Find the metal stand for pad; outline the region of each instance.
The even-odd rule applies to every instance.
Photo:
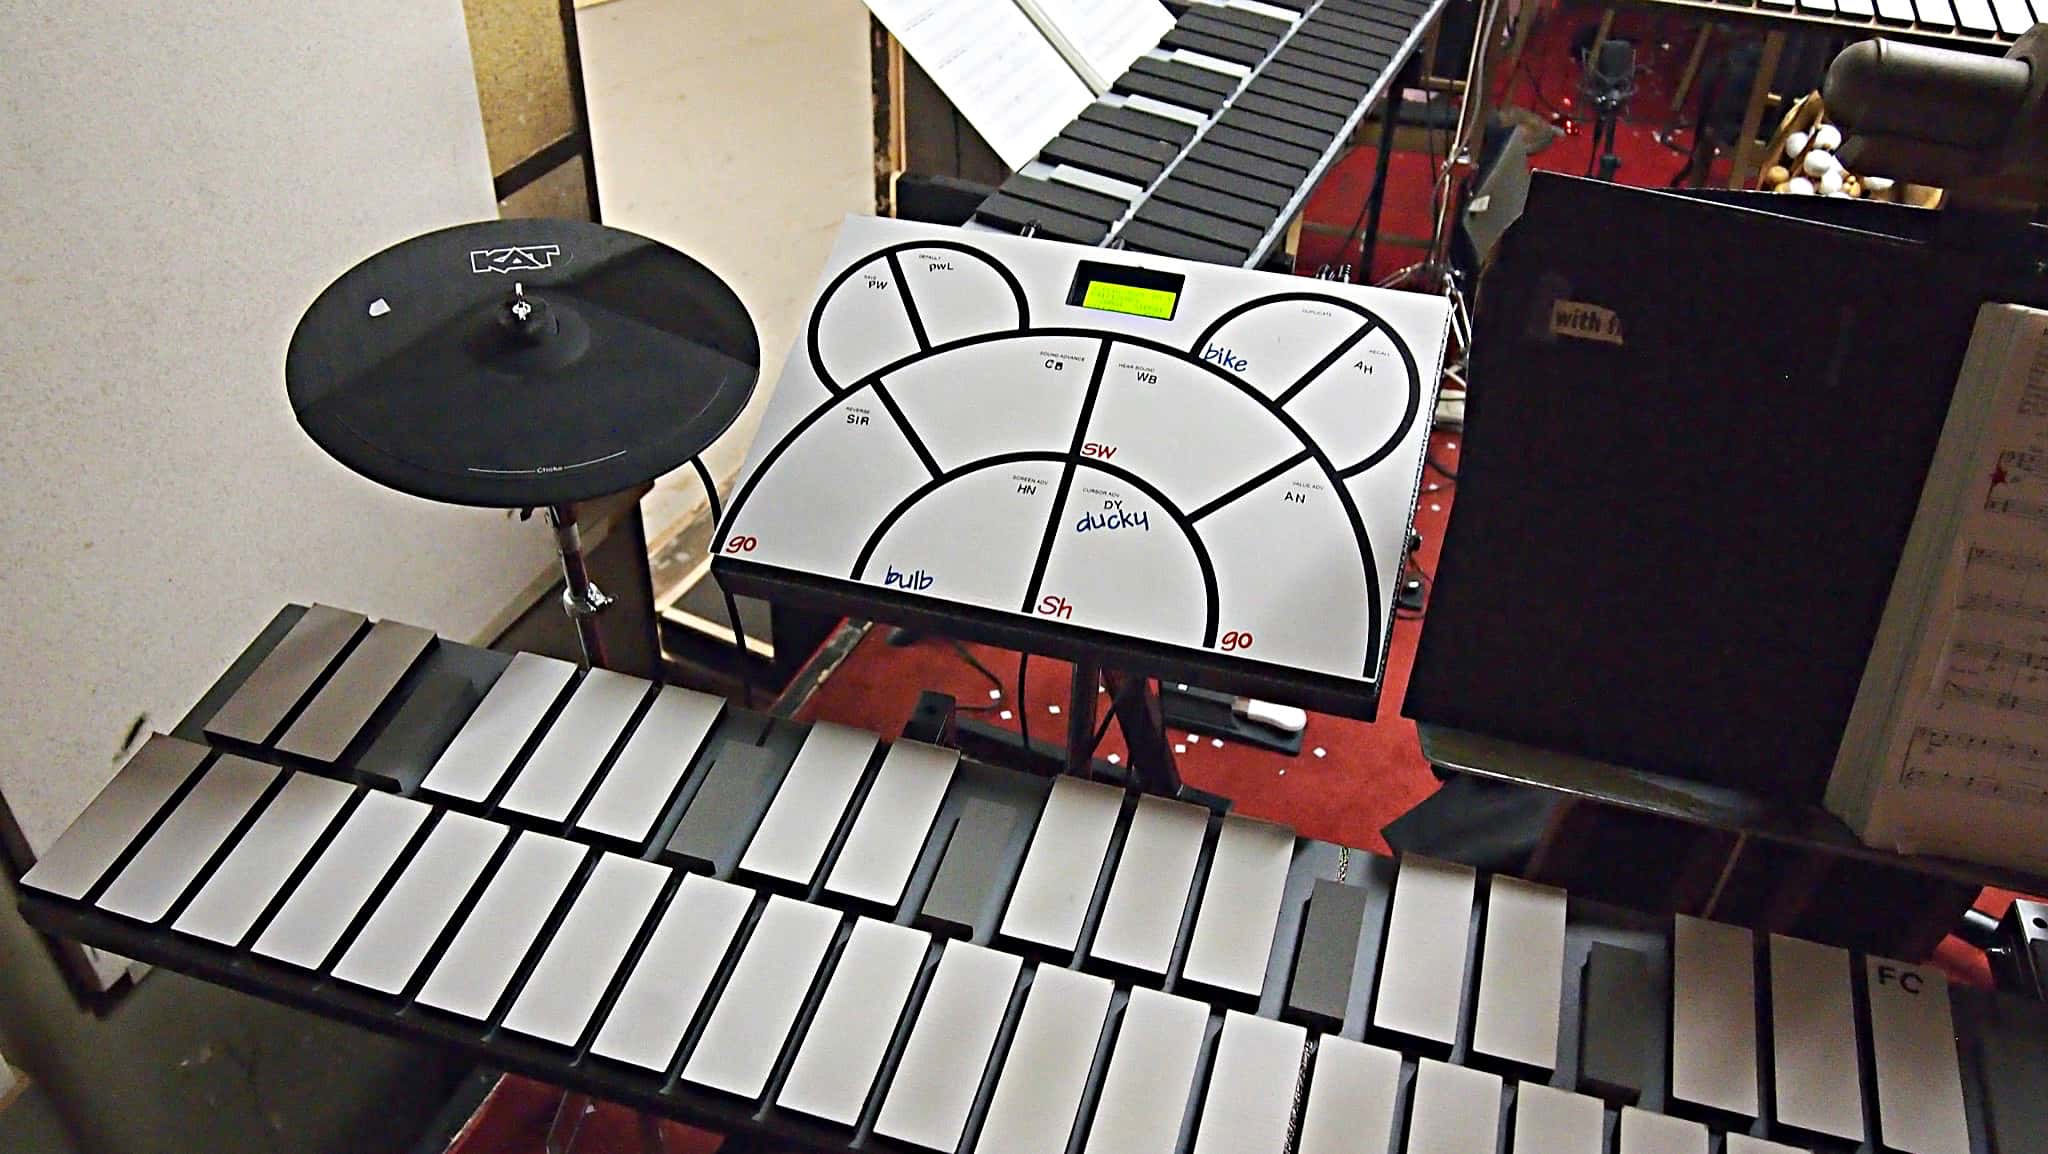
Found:
[[[1193,798],[1179,774],[1166,730],[1159,696],[1148,679],[1107,670],[1091,658],[1074,661],[1070,683],[1066,745],[1066,772],[1087,774],[1093,758],[1095,702],[1101,688],[1108,690],[1112,709],[1129,751],[1129,775],[1132,783],[1148,794],[1207,801],[1208,795]]]

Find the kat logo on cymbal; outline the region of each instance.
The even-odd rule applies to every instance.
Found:
[[[508,273],[548,269],[560,252],[559,245],[547,244],[472,250],[469,255],[472,272],[477,274],[490,273]]]

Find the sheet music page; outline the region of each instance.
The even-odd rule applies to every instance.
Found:
[[[1098,94],[1106,91],[1111,83],[1126,72],[1137,58],[1158,45],[1162,37],[1175,26],[1173,15],[1157,0],[1016,0],[1027,12],[1034,8],[1051,38],[1063,41],[1080,65],[1079,71]]]
[[[1964,520],[1948,559],[1908,703],[1895,734],[1880,813],[1897,848],[2038,870],[2048,869],[2048,342],[2042,339],[2048,313],[2023,316],[1965,503],[1958,512]]]
[[[867,6],[1013,171],[1026,163],[1094,99],[1087,86],[1013,0],[866,0]]]

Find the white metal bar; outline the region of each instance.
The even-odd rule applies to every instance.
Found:
[[[956,940],[945,947],[876,1122],[875,1133],[935,1150],[952,1151],[959,1146],[971,1107],[986,1068],[1022,963],[1019,957]]]
[[[685,1080],[749,1099],[759,1098],[841,921],[839,912],[777,894],[765,906],[682,1074]]]
[[[574,1046],[582,1035],[672,873],[667,867],[616,854],[601,857],[502,1023],[507,1029],[565,1046]]]
[[[399,994],[407,985],[510,831],[503,825],[459,813],[446,811],[332,970],[336,978],[389,994]]]
[[[1204,1003],[1134,986],[1123,1014],[1092,1121],[1085,1154],[1171,1154],[1175,1151],[1210,1010]]]
[[[1558,1047],[1566,920],[1566,894],[1561,890],[1495,874],[1490,885],[1472,1046],[1477,1052],[1547,1072],[1554,1066]]]
[[[863,917],[855,923],[777,1099],[777,1106],[851,1126],[859,1120],[931,942],[928,932]]]
[[[590,1048],[598,1056],[658,1071],[667,1071],[753,900],[752,891],[699,874],[684,877]]]
[[[1307,1033],[1301,1027],[1232,1010],[1227,1013],[1218,1042],[1193,1154],[1240,1154],[1251,1151],[1284,1151]]]
[[[163,918],[282,772],[277,768],[231,754],[219,757],[98,899],[98,907],[113,913],[151,923]]]
[[[311,774],[294,774],[183,911],[174,926],[178,931],[226,945],[239,944],[355,791],[343,782]]]
[[[1476,877],[1471,867],[1408,854],[1401,859],[1396,880],[1373,1017],[1374,1026],[1427,1041],[1448,1045],[1456,1042]]]
[[[585,846],[529,831],[520,835],[415,998],[420,1004],[474,1019],[488,1019],[584,858]]]
[[[425,804],[385,792],[366,792],[343,826],[261,934],[254,947],[256,953],[308,969],[319,968],[430,812]]]
[[[1210,813],[1205,807],[1148,795],[1138,802],[1090,952],[1094,958],[1158,975],[1165,974],[1183,920]]]
[[[958,751],[900,739],[891,745],[829,876],[826,889],[837,894],[893,908],[899,901],[952,779],[959,757]]]
[[[1114,787],[1063,776],[1055,782],[1014,887],[1001,926],[1001,935],[1065,951],[1074,949],[1099,878],[1124,797]]]
[[[977,1154],[1034,1154],[1067,1149],[1113,990],[1113,984],[1105,978],[1042,964],[1035,973],[977,1142]]]
[[[211,753],[207,747],[162,735],[151,735],[21,880],[24,886],[71,899],[82,899]]]
[[[879,742],[876,734],[820,721],[807,734],[768,811],[739,863],[740,870],[805,885],[811,881]]]
[[[1209,987],[1254,996],[1262,992],[1296,837],[1291,829],[1233,815],[1223,820],[1182,973],[1184,979]]]

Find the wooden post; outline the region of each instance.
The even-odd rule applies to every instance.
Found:
[[[1693,46],[1674,92],[1672,103],[1674,112],[1681,114],[1687,97],[1695,80],[1707,46],[1715,27],[1711,24],[1701,24]]]
[[[1597,61],[1604,41],[1610,37],[1612,25],[1615,19],[1616,11],[1612,6],[1603,11],[1595,36],[1590,44],[1587,57],[1587,61]]]
[[[1766,36],[1738,141],[1733,166],[1726,187],[1737,191],[1748,186],[1759,151],[1757,139],[1764,110],[1769,98],[1772,84],[1786,42],[1786,33],[1780,30],[1773,30]]]
[[[1505,58],[1501,63],[1510,82],[1524,51],[1531,29],[1544,0],[1520,0],[1513,34]],[[1491,53],[1491,44],[1484,50]],[[1482,28],[1480,33],[1484,34],[1486,30]],[[1505,87],[1501,90],[1505,92],[1509,89]],[[1502,0],[1503,6],[1508,1]]]

